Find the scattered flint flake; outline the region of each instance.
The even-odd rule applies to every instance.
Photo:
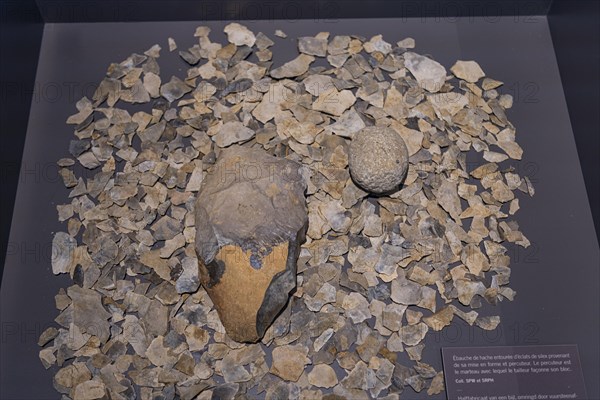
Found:
[[[54,236],[52,243],[52,255],[51,259],[52,263],[52,270],[54,274],[58,274],[70,272],[73,263],[74,253],[77,244],[76,240],[65,232],[57,232]]]
[[[162,85],[160,89],[160,93],[167,101],[172,102],[180,98],[187,93],[191,92],[192,88],[185,84],[182,80],[175,76],[173,76],[170,81]]]
[[[473,61],[457,61],[451,69],[452,73],[458,78],[463,80],[467,82],[474,83],[478,81],[485,76],[485,74],[477,62]]]
[[[404,54],[405,60],[405,66],[415,78],[422,88],[430,92],[438,92],[442,87],[445,82],[446,74],[446,69],[439,63],[427,57],[411,52],[407,52]]]
[[[169,51],[171,52],[177,49],[177,45],[174,39],[170,37],[169,36],[168,41]]]
[[[244,26],[237,23],[231,23],[224,27],[224,31],[227,35],[229,41],[237,46],[247,46],[252,47],[256,40],[254,33]]]
[[[312,56],[304,54],[300,54],[298,57],[271,71],[270,74],[274,79],[290,78],[299,76],[307,72],[310,64],[316,59]]]

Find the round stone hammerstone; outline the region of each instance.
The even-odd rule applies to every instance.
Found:
[[[398,133],[389,127],[378,127],[372,126],[363,129],[355,134],[349,149],[349,163],[350,173],[355,182],[364,190],[377,194],[389,192],[399,187],[408,171],[408,151],[405,142]]]

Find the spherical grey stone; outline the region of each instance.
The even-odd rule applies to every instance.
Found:
[[[407,172],[409,155],[404,141],[398,133],[389,127],[378,127],[372,126],[363,129],[355,134],[349,149],[349,166],[351,176],[358,185],[365,190],[377,194],[389,192],[399,187]]]

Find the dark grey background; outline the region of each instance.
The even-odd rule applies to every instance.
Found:
[[[448,68],[458,59],[476,59],[489,76],[506,82],[504,91],[515,95],[515,105],[508,115],[517,128],[517,137],[525,152],[523,161],[515,164],[519,173],[529,175],[537,186],[535,198],[521,197],[521,211],[516,215],[521,227],[533,244],[529,249],[513,249],[512,287],[519,292],[515,301],[484,309],[484,313],[501,315],[504,321],[495,332],[486,332],[458,323],[440,333],[428,335],[424,361],[441,368],[440,347],[445,346],[544,344],[579,344],[590,399],[599,399],[598,302],[598,246],[546,17],[516,16],[510,17],[354,20],[264,21],[245,22],[255,32],[262,31],[276,40],[274,51],[276,67],[296,54],[294,37],[326,31],[336,34],[360,34],[368,37],[380,33],[391,43],[409,36],[416,38],[418,52],[432,55]],[[70,284],[68,278],[52,276],[50,264],[52,232],[67,229],[57,221],[55,205],[68,202],[67,191],[56,174],[55,161],[66,155],[72,132],[63,122],[75,110],[74,103],[84,94],[91,95],[109,63],[121,61],[133,52],[141,53],[156,42],[163,47],[160,63],[163,80],[172,74],[185,75],[186,65],[167,51],[166,37],[173,36],[181,48],[192,45],[196,22],[145,23],[45,24],[36,82],[40,89],[32,104],[0,296],[2,327],[0,383],[2,399],[53,399],[58,397],[52,388],[52,372],[44,370],[38,359],[37,335],[56,317],[53,298],[59,288]],[[224,41],[223,22],[205,23],[213,28],[211,39]],[[273,31],[279,28],[288,33],[289,39],[274,38]],[[426,394],[409,393],[403,399],[427,398]]]
[[[74,22],[131,22],[154,21],[224,20],[238,19],[247,20],[283,20],[349,18],[379,18],[387,16],[426,17],[486,16],[491,15],[505,16],[514,15],[547,15],[556,0],[395,0],[289,0],[273,1],[223,0],[171,0],[167,3],[162,0],[34,0],[43,20],[51,23]]]

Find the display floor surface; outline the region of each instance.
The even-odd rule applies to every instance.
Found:
[[[497,18],[257,21],[243,22],[255,32],[262,31],[274,40],[274,68],[296,56],[296,38],[326,31],[336,34],[353,34],[368,37],[379,34],[392,43],[407,37],[415,38],[417,53],[430,55],[449,69],[456,60],[476,60],[488,76],[506,83],[500,92],[514,95],[514,105],[507,116],[517,129],[517,140],[524,150],[523,161],[512,163],[519,174],[529,176],[536,188],[535,197],[522,196],[517,217],[521,230],[533,244],[527,249],[511,247],[511,287],[519,293],[514,301],[487,307],[484,312],[503,317],[497,330],[487,332],[459,321],[441,332],[428,333],[423,360],[438,370],[442,367],[440,348],[448,346],[479,346],[569,344],[578,344],[589,398],[600,399],[599,382],[599,250],[552,42],[546,17],[516,17]],[[2,332],[1,348],[0,399],[57,399],[59,395],[52,386],[53,371],[45,370],[38,357],[37,337],[57,316],[53,298],[60,288],[71,285],[69,276],[53,276],[50,263],[53,233],[67,228],[57,220],[56,205],[68,202],[68,192],[57,173],[56,160],[69,156],[68,148],[74,132],[64,123],[67,117],[76,112],[75,102],[84,95],[91,96],[110,63],[122,61],[133,52],[142,53],[157,42],[163,47],[159,61],[163,81],[172,75],[185,76],[186,65],[176,54],[168,52],[167,37],[173,37],[181,50],[195,43],[193,33],[198,25],[212,27],[211,40],[225,43],[224,22],[152,22],[148,23],[101,23],[45,24],[36,80],[36,92],[32,103],[0,297]],[[415,393],[409,389],[400,397],[404,399],[444,399],[446,394],[429,397],[425,392]],[[288,39],[276,38],[275,29],[286,31]]]

